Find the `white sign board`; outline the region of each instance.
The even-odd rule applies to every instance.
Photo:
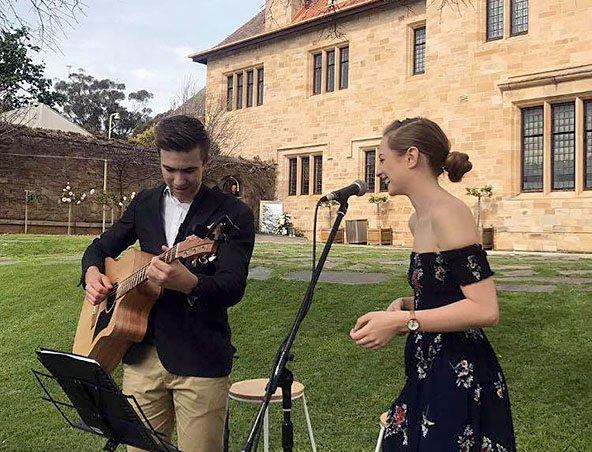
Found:
[[[277,219],[279,216],[283,214],[283,201],[265,201],[261,200],[260,203],[260,232],[274,234],[276,229]]]

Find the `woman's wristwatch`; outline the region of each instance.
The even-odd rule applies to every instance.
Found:
[[[414,332],[419,330],[420,326],[415,314],[415,304],[413,299],[409,310],[410,317],[407,323],[407,327],[410,332]]]

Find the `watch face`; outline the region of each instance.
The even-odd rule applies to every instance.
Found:
[[[410,319],[408,322],[407,326],[410,331],[417,331],[419,328],[419,322],[415,319]]]

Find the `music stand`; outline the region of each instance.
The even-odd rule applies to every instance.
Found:
[[[177,448],[166,441],[161,433],[156,432],[150,424],[133,396],[124,395],[108,373],[93,359],[79,355],[41,348],[37,353],[38,360],[50,371],[51,375],[32,370],[37,380],[47,396],[41,399],[52,403],[68,423],[73,427],[107,438],[108,442],[103,450],[114,452],[121,443],[154,452],[179,452]],[[57,401],[43,383],[41,377],[57,381],[72,404]],[[62,408],[76,409],[81,419],[74,424],[66,415]],[[135,404],[137,412],[130,403],[131,399]]]

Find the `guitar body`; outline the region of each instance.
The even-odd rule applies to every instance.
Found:
[[[147,330],[149,314],[159,295],[159,291],[147,288],[145,284],[135,288],[118,298],[114,294],[98,305],[94,306],[85,298],[83,302],[73,346],[74,353],[90,357],[98,361],[106,371],[111,372],[115,369],[131,345],[142,340]],[[121,259],[117,260],[110,258],[105,259],[105,274],[114,285],[148,264],[154,256],[145,252],[129,249]]]

